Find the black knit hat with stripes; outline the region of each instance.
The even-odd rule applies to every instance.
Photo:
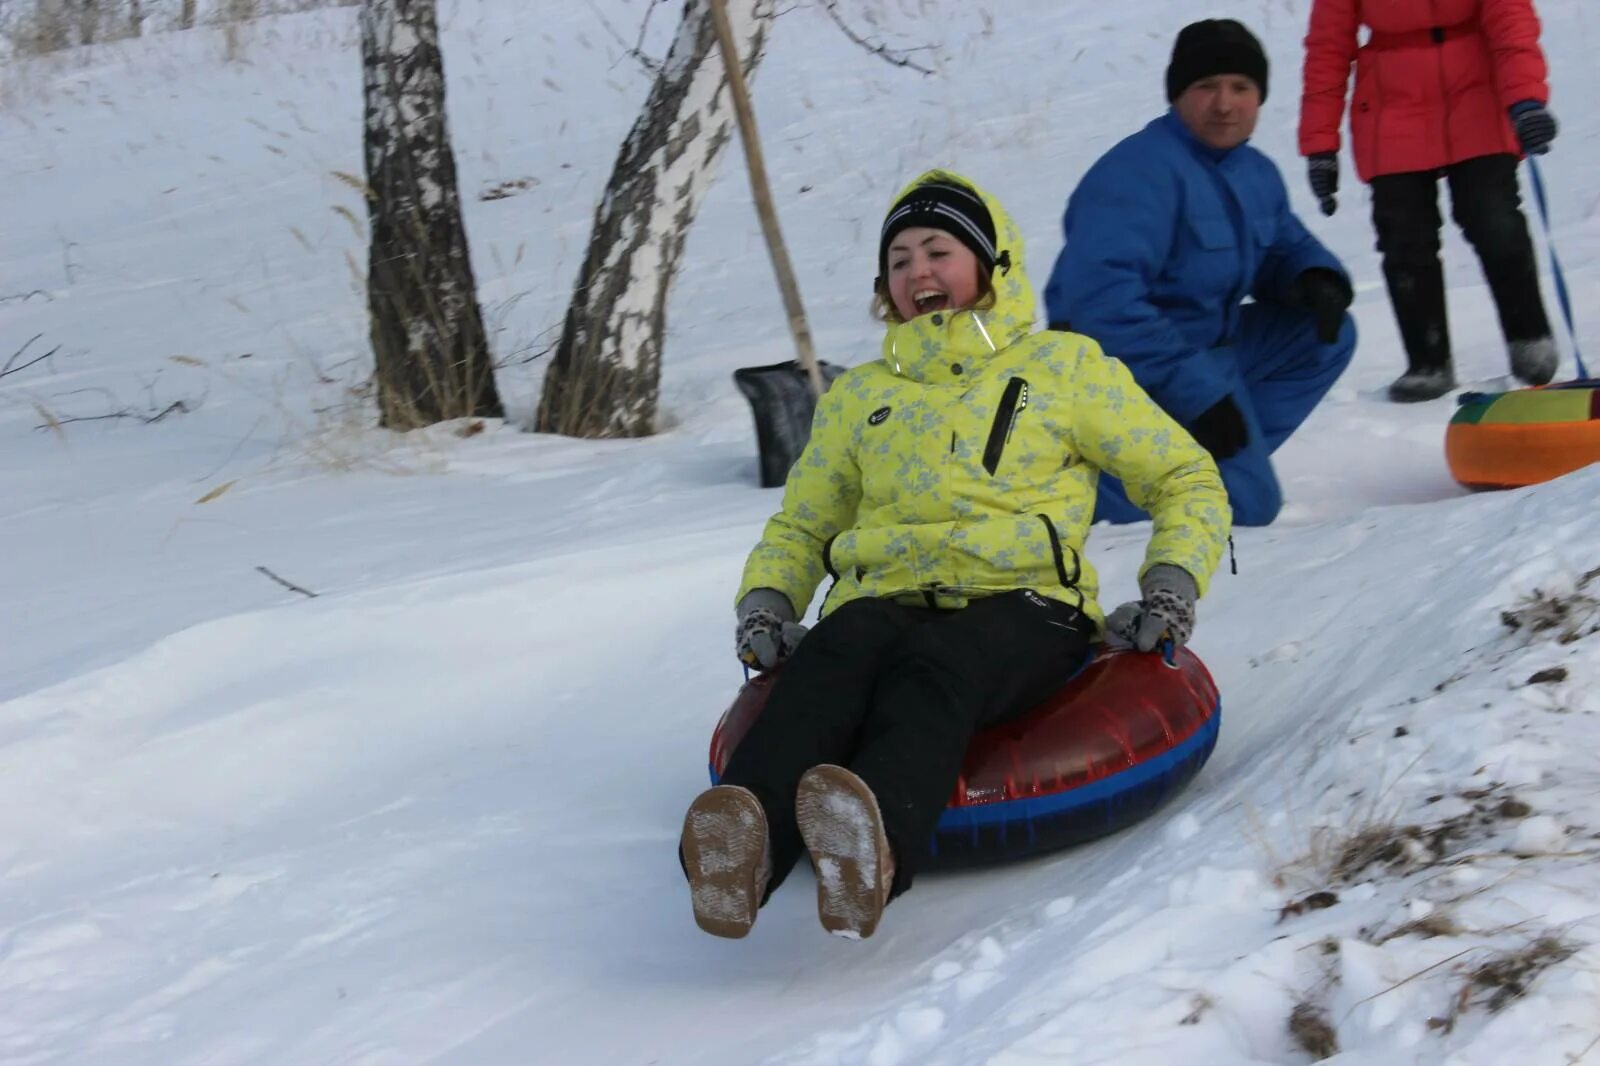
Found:
[[[887,252],[894,237],[903,230],[915,227],[929,227],[949,233],[974,253],[985,277],[993,270],[996,260],[996,231],[990,212],[975,190],[959,183],[935,180],[916,186],[896,203],[886,217],[880,239],[878,277],[887,280]]]

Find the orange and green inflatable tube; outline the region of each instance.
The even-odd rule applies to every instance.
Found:
[[[1600,461],[1600,379],[1588,379],[1557,385],[1523,389],[1500,393],[1467,393],[1460,398],[1458,409],[1447,428],[1445,450],[1450,472],[1457,482],[1474,489],[1515,488],[1547,481]]]

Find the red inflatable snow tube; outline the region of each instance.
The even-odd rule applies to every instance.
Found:
[[[1055,696],[1024,716],[978,733],[969,747],[956,788],[938,824],[924,868],[949,869],[1021,857],[1079,843],[1112,833],[1150,814],[1189,783],[1213,751],[1220,726],[1220,694],[1204,665],[1189,649],[1180,649],[1170,664],[1157,654],[1104,650]],[[760,674],[746,682],[716,728],[710,744],[710,777],[717,782],[732,752],[764,707],[774,677]]]

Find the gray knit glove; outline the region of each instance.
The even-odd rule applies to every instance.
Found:
[[[1174,650],[1185,645],[1192,635],[1195,619],[1195,603],[1198,597],[1197,583],[1186,570],[1171,564],[1155,564],[1148,569],[1140,580],[1141,600],[1125,603],[1115,609],[1106,619],[1106,631],[1122,638],[1142,652],[1155,651],[1166,638],[1171,640]]]
[[[807,631],[807,627],[797,624],[795,611],[785,595],[771,588],[756,588],[743,596],[736,609],[736,655],[745,665],[760,670],[769,670],[787,660]]]

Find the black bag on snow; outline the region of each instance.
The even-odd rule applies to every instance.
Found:
[[[795,359],[767,366],[740,368],[733,375],[736,386],[751,404],[756,425],[761,487],[782,486],[808,441],[815,405],[805,369]],[[825,388],[847,368],[822,361],[818,365]]]

